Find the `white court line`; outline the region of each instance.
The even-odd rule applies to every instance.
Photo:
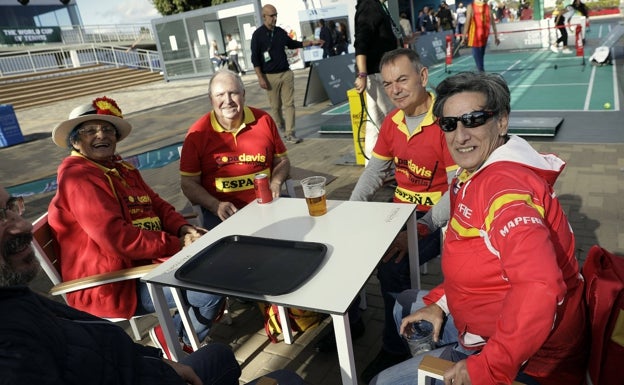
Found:
[[[515,88],[523,88],[548,87],[556,87],[577,86],[586,86],[590,83],[567,83],[563,84],[559,83],[555,83],[551,84],[525,84],[512,86]]]
[[[504,71],[500,73],[500,75],[504,75],[507,72],[511,70],[520,63],[523,62],[520,60],[518,60],[515,62],[505,70]]]
[[[613,107],[615,111],[619,111],[620,109],[619,95],[618,90],[619,90],[617,72],[616,74],[616,69],[617,67],[615,58],[613,58],[612,61],[613,86],[614,98]]]
[[[593,90],[596,67],[592,65],[592,71],[590,76],[589,85],[587,89],[587,91],[583,110],[585,111],[589,110],[589,106],[591,98],[591,95]]]

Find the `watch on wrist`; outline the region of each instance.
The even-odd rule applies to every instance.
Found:
[[[366,78],[368,74],[365,72],[360,72],[357,74],[357,78]]]

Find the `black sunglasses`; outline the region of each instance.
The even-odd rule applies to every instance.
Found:
[[[473,128],[478,127],[486,123],[488,119],[496,115],[496,112],[492,111],[485,111],[483,110],[479,111],[475,111],[462,115],[458,117],[438,117],[438,123],[441,129],[445,132],[450,132],[454,131],[457,127],[458,120],[459,122],[460,120],[464,127],[469,128]]]

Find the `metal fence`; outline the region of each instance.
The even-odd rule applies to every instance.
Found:
[[[154,37],[150,24],[137,24],[127,25],[122,24],[118,25],[75,26],[67,26],[61,27],[61,36],[63,44],[78,44],[101,43],[129,42],[154,42]]]
[[[77,68],[84,66],[101,64],[122,67],[143,68],[154,72],[161,71],[161,66],[158,52],[149,50],[91,44],[87,46],[61,47],[54,49],[44,49],[0,54],[0,77],[64,69]]]

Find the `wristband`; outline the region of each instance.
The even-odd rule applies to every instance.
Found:
[[[357,74],[357,77],[360,78],[365,78],[367,77],[367,73],[365,72],[361,72]]]

